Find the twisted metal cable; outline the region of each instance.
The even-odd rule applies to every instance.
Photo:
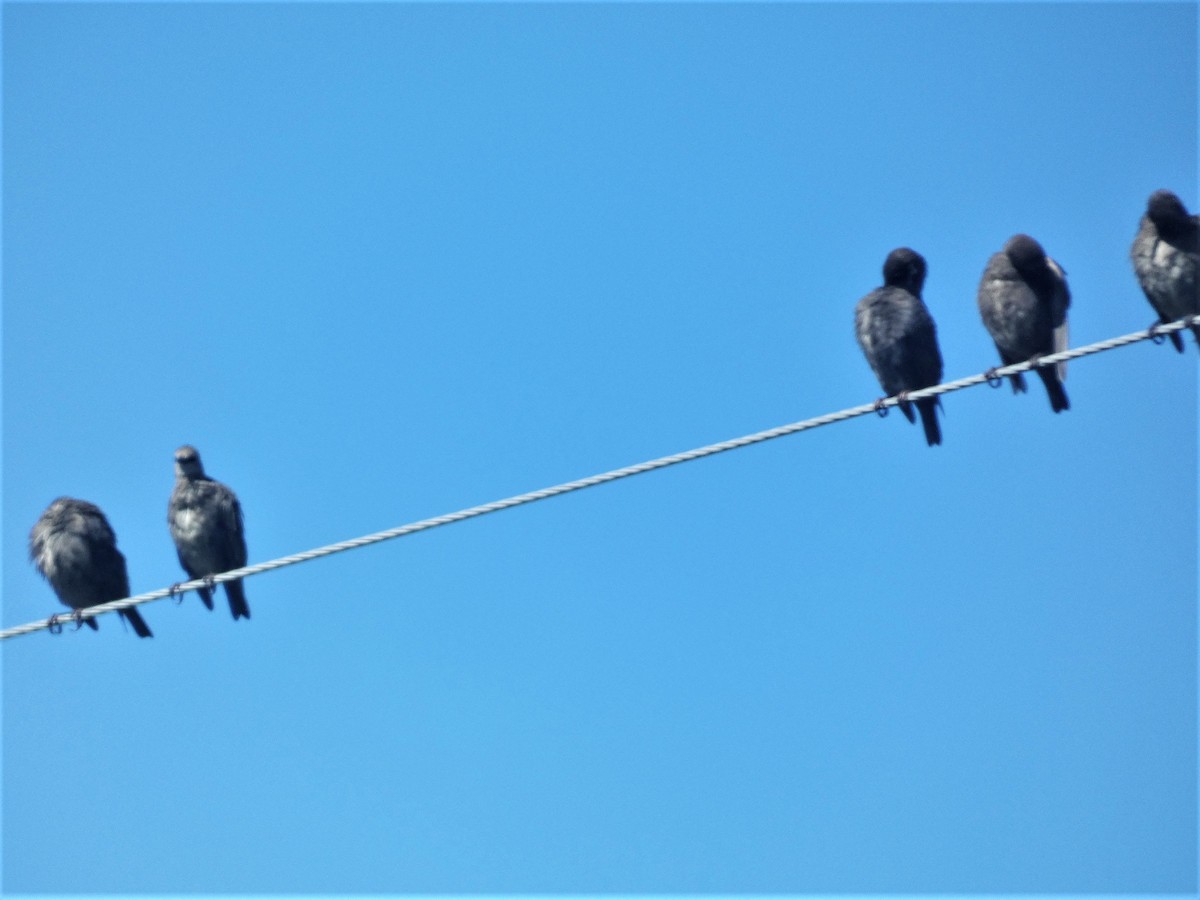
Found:
[[[869,403],[690,450],[529,492],[264,562],[123,599],[112,601],[0,631],[0,641],[45,629],[58,630],[64,621],[76,622],[194,590],[262,573],[473,518],[774,439],[876,412],[898,405],[896,396]],[[1035,361],[1025,361],[907,393],[907,400],[915,400],[960,390],[987,382],[995,383],[1003,377],[1103,352],[1147,340],[1161,341],[1161,337],[1188,327],[1200,325],[1200,314],[1145,330],[1044,356]]]

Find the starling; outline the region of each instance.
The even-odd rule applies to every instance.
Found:
[[[174,452],[176,480],[168,505],[168,523],[181,565],[192,580],[243,567],[248,560],[244,534],[242,511],[236,495],[225,485],[205,475],[197,449],[185,445]],[[250,617],[242,580],[225,581],[225,589],[233,618]],[[203,603],[212,610],[212,587],[200,587],[199,593]]]
[[[1151,305],[1158,314],[1160,324],[1200,313],[1200,216],[1191,216],[1178,196],[1168,190],[1157,190],[1149,197],[1146,214],[1142,218],[1131,248],[1131,259],[1136,276]],[[1181,332],[1171,332],[1170,337],[1178,352],[1184,351]],[[1191,327],[1200,342],[1200,325]]]
[[[855,317],[856,337],[886,396],[900,395],[899,407],[910,423],[915,421],[912,406],[914,402],[921,417],[927,443],[931,446],[941,444],[941,434],[937,417],[938,397],[928,397],[909,402],[904,395],[909,392],[941,383],[943,363],[937,341],[935,324],[921,297],[921,293],[926,274],[926,262],[920,254],[908,248],[898,248],[889,254],[883,266],[884,283],[857,302]]]
[[[1019,234],[1008,239],[1002,251],[991,256],[984,270],[978,290],[978,304],[983,322],[996,345],[1004,365],[1019,363],[1067,349],[1068,335],[1067,310],[1070,298],[1063,269],[1045,253],[1041,245],[1029,235]],[[1060,362],[1053,366],[1034,369],[1045,385],[1053,411],[1057,413],[1069,409],[1069,402],[1062,383],[1066,376],[1066,363]],[[1010,375],[1014,394],[1026,392],[1026,385],[1022,373]]]
[[[101,510],[90,502],[61,496],[52,502],[32,528],[29,541],[30,559],[48,581],[62,603],[78,610],[130,596],[125,557],[117,548],[115,533]],[[117,611],[130,623],[138,637],[152,637],[152,633],[137,609],[133,607]],[[81,620],[94,630],[99,630],[96,617]]]

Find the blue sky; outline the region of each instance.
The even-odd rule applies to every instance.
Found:
[[[1152,320],[1127,256],[1148,193],[1169,186],[1197,209],[1197,13],[1195,4],[941,5],[680,4],[158,5],[5,4],[3,11],[3,624],[21,624],[60,608],[24,556],[28,528],[56,495],[85,497],[107,511],[138,593],[182,580],[164,520],[174,448],[188,442],[241,498],[254,562],[868,401],[879,391],[852,335],[853,307],[897,245],[922,251],[948,378],[998,363],[973,299],[983,265],[1013,232],[1030,232],[1068,272],[1074,346],[1142,328]],[[3,645],[3,889],[18,892],[908,892],[1193,892],[1197,885],[1197,351],[1143,344],[1072,364],[1069,412],[1054,416],[1038,383],[1023,397],[982,387],[945,397],[944,446],[931,449],[901,416],[871,417],[248,580],[249,623],[188,599],[143,608],[156,638],[140,642],[110,615],[96,632],[25,636]]]

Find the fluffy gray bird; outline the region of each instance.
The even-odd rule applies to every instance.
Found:
[[[61,496],[52,502],[32,528],[29,539],[30,560],[47,580],[62,603],[78,610],[130,596],[125,558],[117,548],[115,533],[101,510],[90,502]],[[118,610],[140,638],[152,637],[151,631],[136,608]],[[81,620],[94,630],[99,630],[96,618]]]
[[[1131,247],[1131,259],[1136,276],[1147,298],[1163,323],[1200,313],[1200,216],[1191,216],[1178,196],[1167,190],[1159,190],[1150,195],[1145,213]],[[1177,351],[1184,351],[1181,332],[1172,332],[1170,337]],[[1193,331],[1200,343],[1200,326],[1193,326]]]
[[[247,550],[244,535],[242,510],[234,493],[227,486],[208,477],[205,473],[196,448],[184,445],[174,454],[176,481],[168,504],[168,524],[182,566],[192,580],[246,566]],[[225,588],[233,618],[250,617],[242,580],[225,582]],[[212,587],[201,587],[198,592],[207,609],[213,609]]]
[[[1007,240],[1002,251],[991,256],[982,275],[977,300],[983,323],[994,341],[1005,366],[1066,350],[1068,341],[1067,310],[1070,302],[1064,271],[1055,261],[1047,256],[1039,243],[1028,235],[1018,234]],[[1066,363],[1059,363],[1053,366],[1036,368],[1036,372],[1043,382],[1055,413],[1069,409],[1069,402],[1062,383],[1066,376]],[[1026,385],[1022,373],[1010,376],[1014,393],[1026,392]]]
[[[935,324],[920,295],[926,275],[926,262],[920,254],[908,248],[899,248],[888,254],[883,267],[884,285],[870,292],[857,303],[855,315],[856,336],[868,362],[888,396],[899,395],[901,411],[911,423],[915,421],[911,402],[904,397],[907,392],[939,384],[942,378],[943,362],[937,342]],[[927,397],[915,401],[929,446],[942,443],[937,415],[938,397]]]

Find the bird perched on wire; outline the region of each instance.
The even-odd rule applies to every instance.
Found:
[[[181,564],[191,579],[202,578],[245,566],[247,559],[242,510],[235,494],[225,485],[205,475],[197,449],[186,445],[176,450],[174,455],[176,480],[168,505],[168,524]],[[233,618],[250,618],[242,580],[225,581],[225,589]],[[208,609],[213,609],[212,587],[200,587],[197,592]]]
[[[1131,247],[1131,259],[1136,276],[1147,298],[1163,323],[1200,313],[1200,216],[1190,216],[1180,197],[1168,190],[1157,190],[1148,198],[1147,209]],[[1181,332],[1172,332],[1169,336],[1178,352],[1184,351]],[[1200,343],[1200,325],[1191,327]]]
[[[942,378],[943,362],[937,342],[935,324],[921,296],[927,269],[924,257],[909,248],[897,248],[888,255],[883,266],[884,283],[857,302],[855,314],[856,336],[868,362],[888,396],[898,396],[900,409],[910,422],[915,422],[912,406],[914,402],[920,415],[928,446],[941,444],[941,434],[937,416],[938,397],[929,397],[911,401],[906,400],[907,392],[939,384]]]
[[[992,255],[984,270],[978,290],[977,300],[982,319],[998,350],[1004,365],[1015,364],[1067,349],[1068,335],[1067,311],[1070,297],[1063,269],[1047,255],[1036,240],[1026,234],[1017,234],[1006,242],[1001,252]],[[1062,382],[1066,376],[1066,363],[1061,362],[1052,366],[1040,367],[1035,370],[1045,385],[1053,411],[1057,413],[1069,409],[1069,402]],[[1014,393],[1024,393],[1027,387],[1021,372],[1010,376]]]
[[[37,569],[47,580],[62,603],[78,610],[130,596],[125,557],[117,548],[115,533],[101,510],[90,502],[61,496],[53,501],[33,526],[29,539],[30,558]],[[132,607],[118,611],[140,638],[152,637],[151,631],[137,609]],[[98,631],[96,617],[77,620]]]

